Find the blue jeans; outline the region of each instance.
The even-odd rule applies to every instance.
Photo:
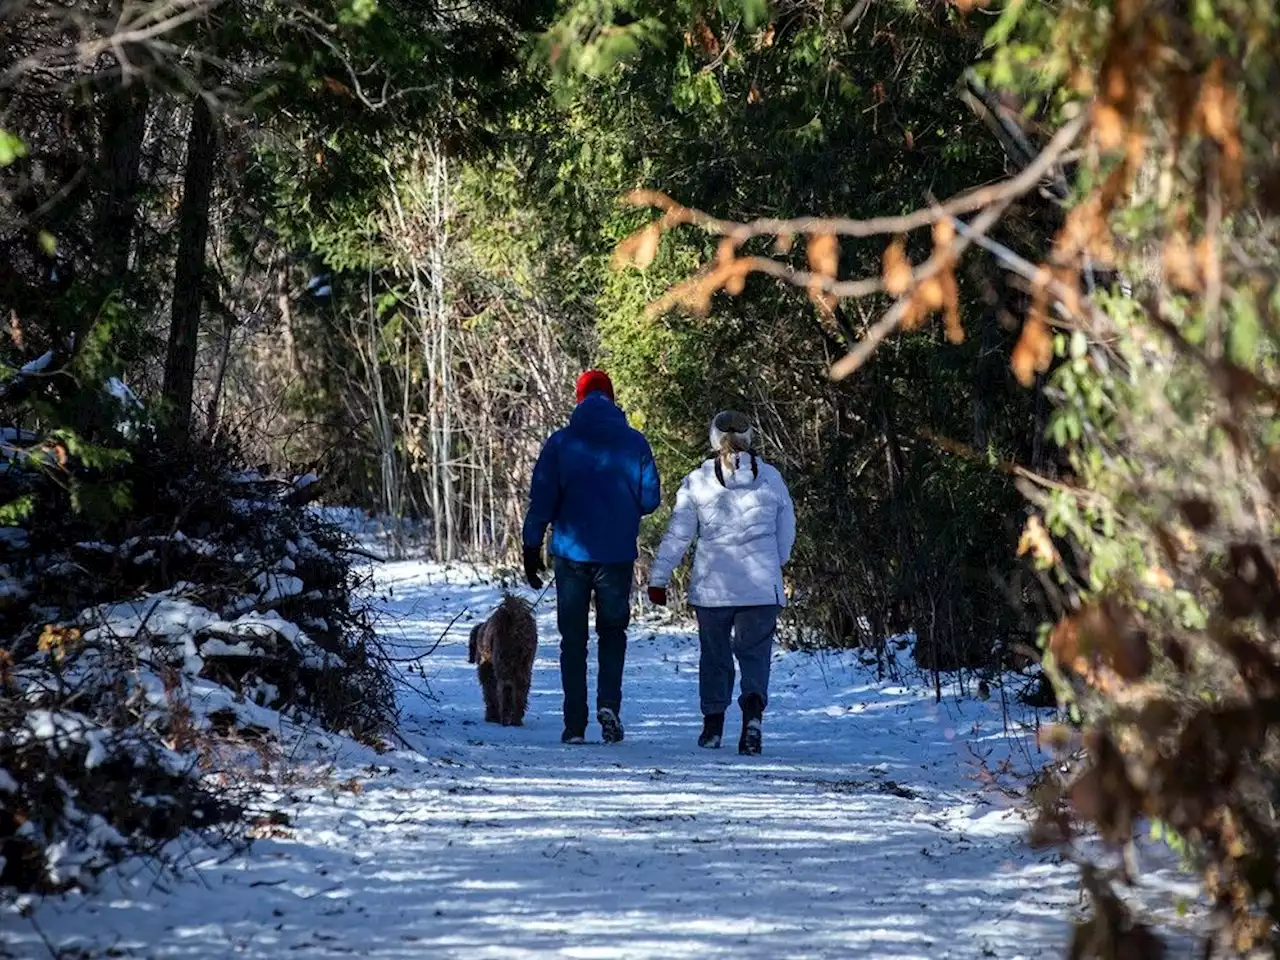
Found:
[[[579,733],[585,732],[588,720],[587,681],[588,615],[593,598],[598,648],[597,710],[607,708],[620,711],[634,563],[608,564],[587,563],[554,558],[558,627],[561,635],[560,656],[561,679],[564,696],[563,714],[566,729]]]
[[[767,704],[772,645],[781,608],[777,605],[732,607],[695,607],[698,622],[701,653],[699,668],[699,690],[703,715],[724,713],[731,702],[735,678],[734,661],[736,657],[741,673],[741,694],[739,706],[752,694],[759,695],[761,707]]]

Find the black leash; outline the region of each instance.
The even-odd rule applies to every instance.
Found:
[[[544,587],[538,597],[531,606],[531,609],[536,609],[543,601],[555,582],[555,577],[553,574],[550,579]]]

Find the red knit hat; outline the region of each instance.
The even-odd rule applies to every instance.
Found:
[[[614,392],[612,383],[607,374],[600,370],[593,369],[585,372],[578,378],[576,386],[576,394],[577,402],[581,403],[591,392],[603,392],[610,400],[614,400]]]

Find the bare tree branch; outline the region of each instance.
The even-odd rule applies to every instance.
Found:
[[[634,192],[629,199],[635,206],[651,206],[667,214],[668,226],[687,223],[739,243],[755,237],[825,233],[856,238],[905,233],[931,226],[943,219],[975,212],[994,204],[1019,198],[1034,189],[1058,161],[1086,123],[1088,111],[1083,109],[1081,114],[1061,131],[1035,161],[1014,178],[961,194],[935,207],[924,208],[909,214],[865,219],[806,217],[789,219],[763,218],[744,223],[714,217],[700,210],[684,207],[661,192],[644,190]],[[1062,136],[1068,133],[1067,146],[1060,146]]]
[[[166,0],[166,2],[149,4],[127,3],[117,20],[96,19],[82,15],[69,17],[69,24],[84,34],[101,34],[77,43],[49,45],[26,55],[8,67],[0,77],[0,89],[11,87],[23,77],[36,72],[62,72],[84,68],[108,53],[114,57],[123,73],[128,75],[134,72],[127,53],[130,48],[147,47],[186,24],[204,18],[224,0]],[[18,18],[11,15],[8,19],[12,21]]]
[[[1058,132],[1035,160],[1002,188],[1000,198],[975,218],[964,233],[945,251],[936,251],[916,274],[915,284],[938,274],[977,238],[983,236],[1000,218],[1011,203],[1034,188],[1078,137],[1088,122],[1089,111],[1083,110]],[[838,381],[852,374],[868,359],[879,343],[900,326],[911,301],[910,290],[873,326],[864,340],[832,367],[831,378]],[[948,216],[945,205],[930,212],[937,217]]]

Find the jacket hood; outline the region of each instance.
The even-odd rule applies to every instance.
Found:
[[[602,393],[597,392],[587,395],[575,409],[570,419],[570,429],[586,434],[596,434],[628,426],[625,414],[615,403]]]

